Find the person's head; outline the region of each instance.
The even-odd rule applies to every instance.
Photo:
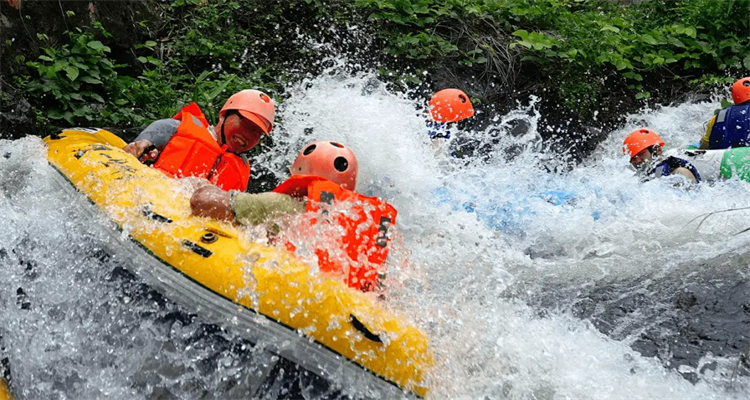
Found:
[[[459,89],[444,89],[435,93],[429,101],[429,109],[431,120],[440,123],[449,123],[461,121],[474,116],[474,109],[468,95]]]
[[[331,141],[317,141],[306,145],[296,158],[291,167],[290,171],[292,175],[311,175],[323,177],[338,184],[345,189],[354,190],[356,186],[358,169],[358,163],[354,154],[349,148],[342,144]]]
[[[738,80],[733,84],[731,89],[733,101],[735,105],[738,105],[750,102],[750,77],[746,77]]]
[[[261,91],[248,89],[240,91],[229,98],[220,111],[216,129],[221,141],[228,146],[229,151],[235,153],[242,153],[248,151],[257,145],[264,134],[269,135],[272,129],[275,115],[275,109],[273,101],[270,97]]]
[[[634,167],[638,168],[644,165],[648,165],[655,156],[661,155],[661,149],[665,144],[663,140],[653,131],[648,129],[637,129],[629,134],[625,139],[623,143],[623,152],[630,155],[630,162]]]

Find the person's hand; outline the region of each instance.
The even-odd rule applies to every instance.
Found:
[[[193,215],[212,218],[220,220],[233,221],[234,217],[231,206],[231,197],[229,192],[224,191],[213,185],[205,185],[195,191],[191,197],[190,202],[191,210]]]
[[[159,151],[154,148],[150,151],[146,151],[150,148],[153,147],[153,143],[148,140],[141,140],[134,142],[130,143],[123,148],[124,151],[138,158],[141,162],[152,161],[158,157]]]

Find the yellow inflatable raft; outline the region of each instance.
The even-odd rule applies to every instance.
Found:
[[[0,378],[0,400],[13,400],[13,397],[8,386],[6,382],[3,378]]]
[[[120,149],[126,144],[109,131],[75,128],[46,138],[49,164],[59,172],[61,185],[82,192],[94,206],[85,204],[95,214],[105,214],[114,224],[102,224],[100,229],[112,230],[110,246],[130,260],[134,271],[148,283],[175,301],[197,304],[195,311],[211,321],[241,333],[244,337],[330,381],[355,397],[386,398],[413,396],[424,397],[428,391],[427,372],[434,362],[426,335],[406,321],[381,308],[370,295],[358,292],[337,281],[318,276],[292,255],[275,247],[252,243],[234,226],[191,215],[187,196],[181,193],[179,183],[144,165]]]

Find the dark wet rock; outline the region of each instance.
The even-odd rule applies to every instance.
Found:
[[[34,114],[28,101],[15,87],[7,83],[0,76],[0,139],[16,139],[37,132]],[[9,152],[4,158],[10,158]]]
[[[688,275],[681,271],[658,277],[641,277],[625,281],[602,281],[585,288],[577,288],[574,294],[565,290],[537,290],[536,293],[546,293],[531,301],[544,308],[569,307],[572,313],[579,318],[589,320],[599,331],[617,340],[636,338],[631,347],[645,357],[658,357],[666,367],[678,370],[682,365],[698,369],[700,359],[708,355],[737,359],[740,365],[750,350],[750,280],[743,271],[747,266],[741,259],[727,258],[703,265]],[[687,368],[681,370],[683,377],[692,382],[699,380],[701,373],[717,368],[715,364],[708,362],[696,373]],[[748,368],[741,368],[738,373],[748,375]]]

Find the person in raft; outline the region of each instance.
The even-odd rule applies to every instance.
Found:
[[[699,183],[704,182],[711,183],[737,175],[744,180],[750,180],[750,169],[742,168],[750,155],[750,147],[743,149],[725,149],[713,150],[691,149],[673,149],[662,152],[665,143],[656,132],[648,129],[637,129],[627,136],[623,143],[623,153],[631,155],[630,162],[644,179],[647,180],[658,177],[675,176],[681,176],[685,178],[691,183]]]
[[[746,147],[750,145],[750,95],[750,77],[746,77],[736,81],[731,88],[731,92],[734,105],[721,110],[709,121],[705,135],[701,138],[700,145],[700,149],[724,149],[732,147]]]
[[[438,91],[430,99],[428,105],[429,115],[427,124],[428,130],[428,134],[435,144],[440,139],[451,139],[451,130],[455,123],[465,120],[474,116],[474,108],[467,94],[459,89],[450,88]]]
[[[371,291],[376,288],[388,254],[390,239],[388,233],[389,226],[395,223],[397,212],[395,208],[381,198],[365,196],[355,192],[358,169],[357,158],[348,147],[333,141],[317,141],[306,145],[291,165],[291,177],[270,192],[254,194],[223,190],[207,184],[195,191],[190,201],[192,214],[248,225],[257,225],[288,214],[310,213],[311,218],[304,220],[313,226],[323,214],[326,222],[336,224],[341,228],[335,230],[337,247],[345,251],[345,257],[335,257],[326,250],[316,249],[320,271],[341,275],[349,286],[364,291]],[[290,242],[285,246],[292,251],[296,250]],[[346,209],[336,213],[336,206]]]
[[[125,146],[123,150],[137,157],[143,162],[153,162],[153,166],[172,177],[179,178],[192,176],[206,179],[213,184],[223,189],[245,191],[250,177],[250,163],[243,154],[257,145],[263,135],[269,135],[273,127],[275,108],[272,99],[260,90],[241,90],[229,98],[220,111],[219,120],[215,127],[211,127],[205,116],[195,102],[185,107],[173,118],[158,120],[149,125],[133,142]]]

